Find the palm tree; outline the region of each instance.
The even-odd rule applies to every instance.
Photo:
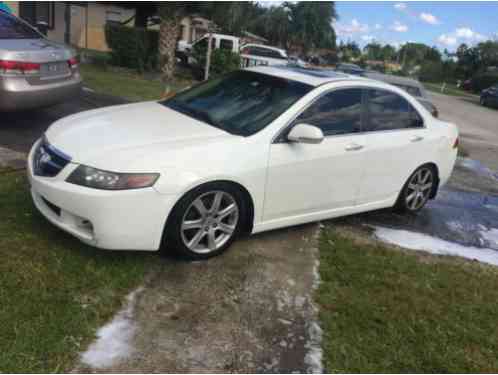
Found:
[[[167,95],[171,93],[171,85],[174,75],[176,60],[175,55],[176,45],[179,35],[181,19],[189,14],[202,11],[202,4],[198,2],[175,2],[165,1],[158,3],[158,12],[161,22],[160,24],[158,48],[159,54],[159,64],[162,75],[162,81],[165,87],[164,94]]]

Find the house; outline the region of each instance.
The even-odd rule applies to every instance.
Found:
[[[48,25],[47,36],[51,40],[62,42],[66,41],[66,6],[70,17],[69,29],[70,44],[76,47],[102,51],[109,51],[105,36],[105,24],[115,22],[128,24],[131,26],[135,17],[135,9],[114,4],[110,2],[67,2],[45,1],[40,2],[24,1],[3,1],[13,14],[25,20],[35,27],[38,22],[44,22]],[[185,17],[181,22],[180,40],[189,43],[199,38],[207,32],[209,20],[194,15]],[[158,29],[157,25],[150,27]]]

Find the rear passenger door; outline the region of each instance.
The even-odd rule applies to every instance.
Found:
[[[366,144],[365,151],[365,162],[364,174],[358,196],[357,205],[382,201],[389,199],[398,194],[408,177],[416,168],[422,164],[432,149],[430,135],[424,124],[423,119],[413,106],[402,96],[394,92],[382,89],[365,89],[364,98],[366,115],[363,130]]]

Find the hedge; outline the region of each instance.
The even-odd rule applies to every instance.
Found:
[[[481,92],[481,91],[490,87],[498,83],[498,72],[486,72],[479,74],[475,75],[472,79],[472,87],[473,91],[477,92]]]
[[[145,28],[134,28],[116,24],[107,24],[105,28],[106,41],[111,50],[111,63],[114,65],[135,69],[141,72],[147,70],[155,70],[158,65],[158,31],[143,29]]]

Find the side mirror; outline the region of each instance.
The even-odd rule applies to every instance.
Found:
[[[288,140],[292,142],[311,144],[318,144],[323,141],[324,137],[322,130],[318,127],[306,124],[297,124],[292,128],[287,137]]]

